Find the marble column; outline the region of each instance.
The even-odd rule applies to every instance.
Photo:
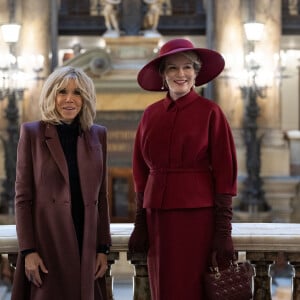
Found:
[[[19,4],[22,16],[22,28],[19,46],[19,53],[25,57],[29,57],[32,55],[43,55],[45,59],[43,72],[39,75],[49,75],[49,62],[51,37],[50,22],[51,15],[50,8],[50,1],[22,0]],[[25,92],[23,104],[23,112],[22,121],[30,120],[39,118],[39,107],[38,103],[40,91],[42,84],[42,80],[36,80],[32,79],[27,84],[27,91]],[[28,60],[25,67],[27,71],[32,71],[32,67],[34,67],[34,62]]]
[[[215,18],[214,33],[215,39],[214,43],[215,49],[224,55],[225,61],[225,69],[216,82],[215,101],[220,104],[228,119],[232,127],[241,127],[243,112],[243,103],[238,85],[239,83],[239,77],[238,75],[243,67],[244,47],[244,38],[243,27],[241,17],[241,0],[229,0],[227,1],[215,1]]]
[[[268,83],[270,86],[267,91],[266,98],[260,100],[261,114],[261,120],[259,121],[263,127],[272,128],[281,128],[280,107],[280,91],[278,83],[278,78],[274,77],[276,64],[275,55],[278,55],[280,50],[281,30],[281,1],[265,0],[256,0],[255,3],[256,20],[265,24],[265,31],[262,40],[257,43],[257,50],[262,56],[263,67],[269,72],[264,76],[268,76]]]
[[[257,22],[261,22],[265,24],[265,31],[261,41],[255,43],[254,47],[255,51],[260,57],[261,69],[260,71],[268,86],[266,93],[266,97],[258,100],[260,108],[260,115],[258,119],[258,126],[265,128],[272,129],[281,127],[280,112],[280,103],[278,79],[274,77],[275,55],[279,54],[280,47],[281,27],[281,1],[263,0],[248,1],[240,0],[230,0],[226,1],[215,1],[215,33],[216,40],[215,45],[216,49],[224,55],[226,63],[226,67],[221,77],[217,82],[217,100],[223,108],[230,122],[232,127],[241,127],[244,103],[239,88],[240,81],[244,67],[244,57],[248,50],[248,44],[244,32],[243,23],[250,21],[249,18],[254,18]],[[254,11],[250,14],[250,10]]]

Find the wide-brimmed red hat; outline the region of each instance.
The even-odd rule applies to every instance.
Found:
[[[174,39],[167,42],[161,47],[158,57],[155,58],[148,63],[139,71],[138,75],[137,80],[139,84],[143,89],[151,91],[161,91],[163,86],[163,79],[159,71],[159,66],[163,58],[172,54],[178,53],[180,52],[193,50],[198,56],[201,62],[201,67],[198,73],[195,81],[195,85],[198,86],[202,85],[210,81],[220,74],[224,68],[225,63],[223,57],[217,52],[209,49],[201,48],[196,48],[191,41],[181,38],[177,38],[179,39]]]

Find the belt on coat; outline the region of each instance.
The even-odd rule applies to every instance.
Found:
[[[154,168],[150,169],[150,174],[159,174],[176,173],[204,173],[209,172],[212,170],[208,167],[206,168]]]

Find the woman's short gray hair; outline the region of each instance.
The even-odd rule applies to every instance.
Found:
[[[61,124],[61,117],[55,107],[55,101],[58,91],[65,87],[70,80],[75,80],[76,85],[80,91],[83,103],[82,108],[79,114],[79,118],[80,124],[82,129],[85,130],[91,127],[95,118],[96,114],[96,94],[94,84],[92,80],[82,69],[69,66],[65,66],[56,69],[49,75],[44,84],[40,95],[39,104],[42,116],[42,120],[54,124]]]

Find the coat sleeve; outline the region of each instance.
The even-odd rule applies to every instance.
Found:
[[[32,249],[36,248],[34,232],[32,211],[34,194],[33,187],[33,161],[31,147],[31,139],[29,129],[22,123],[20,131],[20,136],[17,149],[16,175],[15,190],[15,217],[17,234],[18,238],[19,248],[20,251],[28,249]]]
[[[98,204],[99,223],[98,226],[98,243],[97,248],[101,247],[101,245],[111,245],[110,227],[109,208],[108,202],[107,173],[107,133],[106,128],[102,127],[102,129],[99,133],[99,138],[102,146],[103,160],[103,175],[99,193]]]
[[[210,157],[214,182],[215,189],[215,193],[220,194],[227,194],[235,196],[237,192],[237,166],[236,151],[234,142],[231,130],[227,120],[224,114],[218,106],[212,112],[210,120],[210,132],[209,136],[210,140]]]
[[[149,168],[147,164],[144,159],[142,148],[143,138],[143,124],[145,120],[145,115],[144,115],[139,125],[137,130],[134,144],[133,157],[133,173],[135,192],[144,192],[144,191],[147,181],[149,173]]]

